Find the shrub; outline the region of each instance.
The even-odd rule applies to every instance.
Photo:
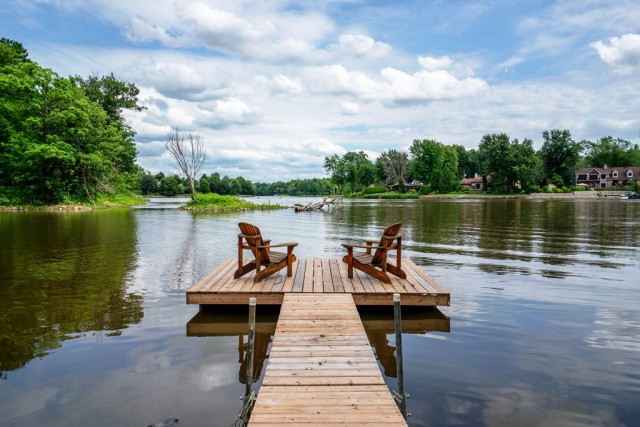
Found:
[[[418,194],[414,192],[410,193],[405,193],[403,194],[395,192],[387,192],[385,193],[379,194],[378,193],[377,198],[382,199],[416,199],[420,196]]]
[[[429,185],[423,185],[420,187],[419,194],[422,195],[427,195],[431,193],[432,191],[432,187]]]
[[[383,186],[371,186],[365,188],[362,193],[365,195],[372,194],[377,194],[386,192],[386,188]]]

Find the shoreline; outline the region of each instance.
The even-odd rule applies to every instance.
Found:
[[[612,200],[620,200],[620,196],[629,193],[629,191],[577,191],[579,192],[561,193],[537,193],[525,194],[503,195],[480,194],[432,195],[420,196],[418,200],[443,199],[469,199],[473,200],[492,199],[510,199],[555,200],[580,200],[584,199],[591,200],[595,199]]]

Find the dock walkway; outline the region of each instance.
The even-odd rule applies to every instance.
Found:
[[[402,257],[402,266],[407,275],[407,280],[391,275],[391,283],[387,284],[356,269],[352,278],[348,278],[346,264],[338,259],[314,259],[301,259],[294,263],[292,277],[287,277],[284,269],[262,281],[254,283],[255,271],[236,279],[232,276],[237,267],[237,259],[226,259],[185,293],[187,304],[248,304],[249,298],[255,297],[258,304],[282,304],[284,296],[289,293],[351,294],[356,305],[393,305],[393,293],[401,293],[402,305],[429,306],[448,306],[450,302],[450,293],[435,280],[409,259]]]
[[[282,307],[274,336],[264,379],[249,421],[249,427],[285,425],[382,425],[407,426],[383,379],[356,308],[354,300],[348,293],[289,293],[283,296]]]

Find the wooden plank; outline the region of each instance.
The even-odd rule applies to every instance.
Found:
[[[215,282],[215,278],[218,273],[226,268],[228,268],[228,264],[235,264],[234,259],[226,259],[218,265],[195,285],[191,287],[188,291],[191,292],[197,292],[206,285],[209,285],[210,283]],[[209,289],[214,283],[210,286],[207,286]]]
[[[338,265],[339,261],[335,259],[328,260],[328,264],[330,271],[331,279],[332,277],[333,292],[342,293],[345,291],[342,279]]]
[[[298,260],[298,269],[296,273],[294,284],[291,292],[302,292],[306,269],[306,260]]]
[[[372,277],[365,273],[359,270],[355,269],[354,270],[354,277],[356,274],[362,283],[365,291],[366,292],[374,292],[376,291],[374,287],[372,282]],[[374,280],[378,280],[374,278],[373,278]]]
[[[403,259],[403,262],[412,266],[413,270],[417,272],[419,276],[420,276],[429,283],[430,286],[438,293],[450,293],[446,289],[441,286],[437,281],[430,276],[412,261],[408,259]]]
[[[221,284],[227,283],[228,280],[233,277],[233,274],[237,266],[237,262],[233,259],[232,262],[219,271],[218,272],[207,285],[203,286],[198,292],[205,292],[214,291],[218,289]]]
[[[368,341],[353,299],[349,294],[323,293],[285,294],[262,384],[248,426],[277,425],[365,425],[407,426],[385,384]],[[331,277],[331,270],[322,268],[322,278]]]
[[[333,277],[331,273],[330,264],[330,259],[322,259],[323,285],[323,292],[328,294],[334,292],[334,288]]]
[[[324,289],[324,271],[322,265],[322,259],[314,259],[313,262],[314,267],[313,282],[313,292],[318,293],[322,293]]]
[[[314,275],[313,259],[307,259],[306,262],[306,267],[305,269],[306,273],[304,279],[302,292],[307,292],[305,293],[313,292],[313,273]]]

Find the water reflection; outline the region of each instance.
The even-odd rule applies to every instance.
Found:
[[[59,213],[37,212],[0,215],[0,235],[2,239],[2,255],[0,259],[0,299],[3,303],[0,319],[2,334],[0,338],[0,369],[4,372],[22,368],[33,358],[46,356],[51,350],[61,347],[63,341],[88,334],[118,335],[130,325],[140,322],[143,316],[141,296],[126,293],[124,283],[136,255],[135,220],[130,210]],[[101,221],[107,215],[110,221]]]
[[[366,217],[373,222],[386,220],[379,227],[396,220],[404,222],[403,231],[409,257],[416,257],[421,265],[438,265],[458,267],[473,265],[486,273],[532,275],[541,274],[546,277],[561,278],[581,275],[583,267],[620,268],[624,266],[624,252],[637,247],[640,236],[640,229],[637,225],[638,204],[607,201],[571,201],[487,200],[481,201],[418,201],[414,207],[397,205],[394,213],[379,214],[379,208]],[[359,210],[369,208],[356,202],[349,214],[355,225],[361,223],[362,229],[354,228],[354,232],[371,233],[371,221],[357,221]],[[395,206],[381,204],[380,208],[390,209]],[[581,267],[567,269],[568,265]]]
[[[170,209],[141,209],[70,213],[0,212],[0,370],[6,380],[0,381],[0,417],[6,425],[80,426],[89,412],[95,425],[145,425],[178,415],[184,425],[230,426],[242,403],[246,314],[239,319],[241,331],[224,337],[196,339],[185,336],[185,325],[198,308],[185,305],[184,291],[236,250],[237,222],[254,222],[275,241],[299,241],[298,257],[343,257],[342,242],[377,236],[390,223],[403,221],[405,254],[451,291],[453,305],[442,309],[451,320],[451,334],[443,327],[420,326],[428,334],[406,334],[404,341],[404,370],[412,425],[635,425],[640,415],[640,386],[638,274],[640,270],[640,201],[577,201],[481,200],[475,201],[345,201],[344,208],[327,213],[294,213],[290,210],[225,213],[195,213]],[[390,387],[395,389],[393,336],[382,331],[368,334]],[[268,354],[269,333],[262,338],[260,353]],[[297,200],[281,198],[278,203],[290,204]]]
[[[248,320],[248,306],[205,306],[186,324],[186,335],[193,337],[219,337],[236,336],[238,340],[237,360],[238,368],[238,379],[241,384],[246,384],[246,363]],[[396,348],[390,341],[394,332],[393,307],[358,307],[359,313],[367,336],[385,376],[389,378],[397,378]],[[271,340],[275,333],[280,307],[268,306],[259,306],[256,314],[254,374],[257,383],[261,382]],[[439,310],[428,307],[402,307],[402,320],[403,334],[423,335],[429,332],[450,332],[450,319]]]

